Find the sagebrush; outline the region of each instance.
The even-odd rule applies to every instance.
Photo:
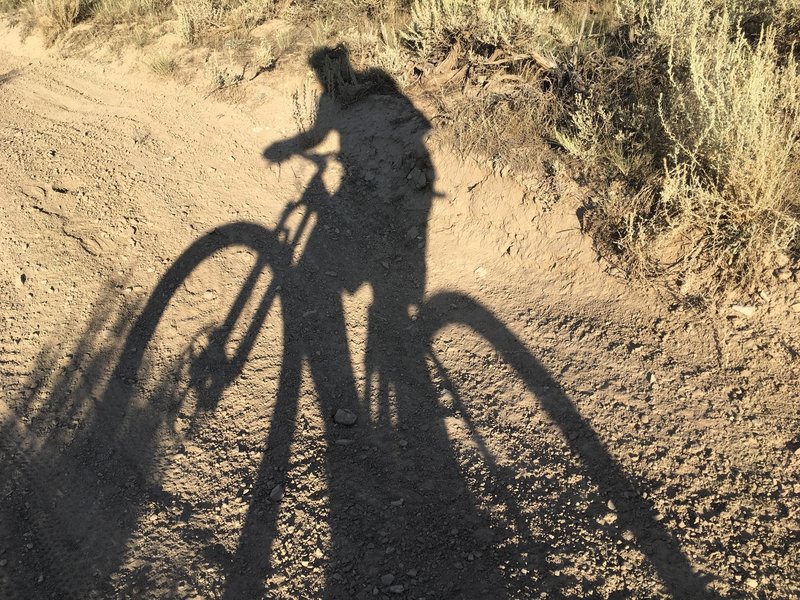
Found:
[[[751,286],[770,271],[774,255],[800,255],[800,83],[796,42],[800,33],[800,0],[551,0],[328,0],[0,0],[3,10],[26,10],[57,36],[84,18],[106,23],[170,22],[186,46],[222,46],[227,53],[205,63],[213,88],[240,82],[249,63],[259,72],[271,69],[293,48],[346,43],[358,68],[382,67],[403,85],[428,95],[437,108],[437,120],[461,151],[482,156],[492,164],[521,172],[557,146],[577,159],[576,171],[592,190],[585,223],[599,250],[633,273],[668,275],[685,292],[689,281],[697,282],[691,292],[706,297],[733,286]],[[253,27],[279,16],[285,29],[268,39],[249,37]],[[154,72],[170,73],[177,65],[159,56],[150,63]]]

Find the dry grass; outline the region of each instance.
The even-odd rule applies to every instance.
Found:
[[[222,53],[205,63],[212,90],[238,84],[244,76],[238,65],[248,63],[259,72],[273,68],[290,48],[347,43],[356,69],[383,68],[403,85],[430,95],[438,108],[437,118],[462,152],[482,155],[495,166],[522,171],[540,156],[545,143],[555,143],[579,160],[581,173],[596,191],[586,221],[599,249],[635,273],[670,274],[674,281],[697,281],[695,293],[710,296],[727,287],[755,283],[776,253],[800,254],[800,115],[800,87],[795,43],[800,33],[800,0],[327,0],[101,0],[81,6],[78,0],[0,0],[5,11],[32,6],[42,25],[61,32],[83,18],[115,23],[171,22],[186,44],[222,48]],[[277,15],[289,24],[280,36],[253,40],[250,30]],[[305,99],[295,97],[297,127],[304,128]],[[169,72],[169,63],[153,61],[154,72]]]
[[[162,77],[167,77],[173,75],[177,69],[178,64],[175,58],[167,54],[159,53],[152,57],[146,64],[151,72]]]
[[[624,16],[637,33],[612,87],[592,80],[571,108],[568,123],[557,136],[562,145],[591,169],[601,187],[617,180],[616,195],[599,194],[592,216],[593,233],[600,247],[618,254],[633,272],[674,273],[675,281],[698,281],[692,292],[708,298],[733,285],[751,287],[772,267],[771,256],[800,249],[800,78],[790,44],[777,38],[778,30],[767,26],[754,39],[743,23],[768,22],[763,13],[742,13],[743,3],[701,3],[690,0],[664,0],[660,2],[630,3]]]
[[[77,20],[81,10],[81,4],[80,0],[34,0],[33,5],[33,11],[36,18],[46,32],[57,34],[67,30],[73,26]]]
[[[171,0],[99,0],[91,4],[91,13],[94,18],[101,23],[115,24],[120,23],[138,23],[142,21],[154,21],[159,18],[163,18],[170,12]]]

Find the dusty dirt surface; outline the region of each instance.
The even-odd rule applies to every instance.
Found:
[[[0,37],[0,593],[3,598],[788,598],[800,596],[800,408],[797,403],[800,338],[797,286],[786,266],[775,288],[733,310],[701,315],[611,276],[580,231],[581,188],[558,178],[521,186],[451,153],[419,107],[401,95],[371,94],[345,108],[323,95],[317,114],[296,92],[314,84],[302,60],[259,78],[232,104],[95,53],[89,58],[64,58],[3,28]],[[295,116],[308,109],[309,132],[298,137]]]

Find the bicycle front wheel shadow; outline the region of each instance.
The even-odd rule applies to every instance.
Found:
[[[637,493],[637,482],[623,470],[553,376],[503,323],[477,301],[458,293],[440,293],[427,300],[418,315],[428,344],[434,379],[442,390],[440,398],[444,410],[460,421],[466,449],[474,455],[461,463],[483,465],[470,468],[469,484],[492,516],[493,552],[498,553],[508,588],[521,596],[546,592],[549,597],[567,597],[589,581],[607,585],[609,570],[619,569],[620,580],[634,596],[648,589],[680,598],[714,597],[684,555],[678,542],[657,519],[655,509]],[[632,552],[642,553],[646,560],[631,561]],[[608,504],[615,507],[613,518],[609,519]]]

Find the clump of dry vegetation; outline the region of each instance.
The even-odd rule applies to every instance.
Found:
[[[146,64],[152,72],[159,76],[166,77],[173,74],[177,68],[177,62],[174,57],[168,55],[160,52],[148,60]]]
[[[228,75],[245,76],[233,67],[232,39],[258,72],[274,67],[289,47],[346,43],[358,67],[382,67],[406,87],[413,86],[437,103],[437,122],[445,125],[459,150],[484,156],[495,165],[523,173],[548,146],[573,156],[579,173],[593,191],[585,222],[599,249],[632,273],[667,274],[687,292],[687,281],[698,282],[690,292],[708,298],[731,286],[753,287],[778,255],[800,255],[800,83],[796,43],[800,34],[800,0],[329,0],[0,0],[5,10],[28,10],[43,26],[59,32],[86,18],[102,23],[169,21],[186,46],[226,46],[229,66],[209,69],[216,87],[229,85]],[[278,16],[286,35],[269,40],[248,38],[252,28]],[[156,61],[153,71],[170,71],[174,65]]]
[[[568,121],[557,137],[566,149],[581,159],[610,193],[599,194],[590,223],[597,242],[605,249],[622,255],[631,269],[647,272],[673,271],[684,284],[688,275],[700,273],[694,293],[710,297],[732,284],[752,285],[769,268],[776,253],[796,253],[800,247],[800,137],[800,81],[793,46],[777,34],[788,31],[775,6],[761,12],[754,10],[768,5],[728,1],[698,3],[693,0],[630,1],[619,10],[629,36],[609,40],[620,59],[612,85],[596,79],[597,66],[577,69],[586,84],[565,111]],[[758,35],[752,36],[752,23],[759,23]],[[777,20],[782,26],[780,30],[769,25]]]

